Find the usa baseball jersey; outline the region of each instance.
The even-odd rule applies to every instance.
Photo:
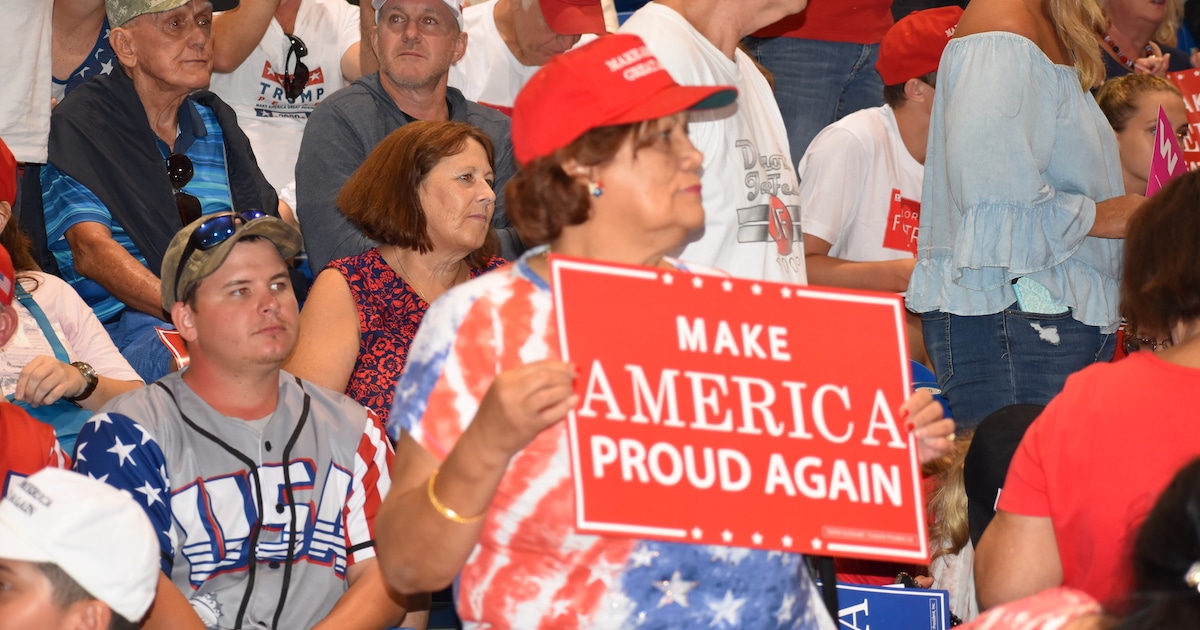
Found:
[[[280,372],[278,407],[271,416],[253,422],[221,416],[193,392],[176,372],[151,385],[114,399],[86,424],[77,441],[75,469],[129,492],[142,505],[159,532],[163,570],[188,598],[209,628],[309,628],[325,616],[346,589],[345,577],[348,566],[374,556],[373,520],[389,486],[392,451],[378,418],[346,397]]]
[[[481,537],[458,581],[457,609],[468,628],[803,628],[834,628],[798,554],[580,534],[574,527],[573,500],[565,423],[559,423],[539,435],[512,459],[492,502]],[[483,275],[449,292],[430,308],[412,345],[405,371],[400,379],[388,427],[394,439],[404,430],[436,458],[444,459],[474,417],[481,400],[497,374],[526,363],[559,356],[551,294],[547,283],[529,269],[527,261],[542,251],[536,248],[515,264]]]

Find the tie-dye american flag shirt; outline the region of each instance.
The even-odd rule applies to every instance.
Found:
[[[457,609],[467,628],[740,628],[834,629],[833,624],[799,554],[583,534],[575,530],[566,425],[561,422],[543,432],[513,458],[493,500],[481,536],[458,580]],[[472,420],[481,400],[497,374],[527,363],[559,356],[550,288],[526,263],[543,250],[536,248],[515,264],[484,275],[449,292],[430,308],[410,349],[408,362],[398,385],[387,431],[395,440],[403,430],[439,460],[444,459]]]

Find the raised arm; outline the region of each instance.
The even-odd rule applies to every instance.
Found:
[[[436,591],[450,584],[466,562],[481,533],[486,511],[512,457],[541,431],[561,420],[578,399],[573,390],[574,369],[568,364],[547,360],[521,366],[498,375],[485,395],[473,420],[441,464],[405,432],[398,441],[390,494],[381,509],[376,527],[379,564],[390,587],[402,592]]]
[[[243,0],[237,8],[214,15],[212,25],[214,49],[214,72],[229,73],[237,69],[248,57],[262,40],[273,16],[278,8],[280,0]]]

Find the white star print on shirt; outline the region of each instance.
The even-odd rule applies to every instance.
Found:
[[[740,618],[740,610],[746,602],[747,598],[734,598],[731,591],[727,590],[723,599],[718,602],[708,602],[708,607],[715,612],[714,618],[708,627],[713,627],[721,623],[723,628],[726,623],[733,627],[738,627]]]
[[[156,503],[162,503],[163,501],[160,497],[162,490],[153,486],[147,480],[141,487],[135,488],[136,491],[143,494],[146,498],[147,507],[151,507]]]
[[[794,594],[790,593],[784,593],[783,599],[779,608],[774,615],[777,623],[782,624],[793,619],[793,615],[792,610],[796,602],[796,598]]]
[[[136,444],[125,445],[120,441],[119,437],[114,437],[114,446],[106,451],[107,452],[116,454],[118,459],[118,466],[122,466],[127,459],[132,465],[136,466],[136,462],[134,462],[130,456],[130,453],[137,448]]]
[[[656,554],[644,545],[643,545],[629,555],[629,559],[633,564],[634,568],[645,566],[651,566]]]
[[[114,63],[110,60],[101,64],[101,75],[107,75],[111,73],[114,67]]]
[[[107,414],[100,414],[92,416],[85,424],[93,424],[95,425],[93,429],[97,432],[100,428],[100,425],[104,423],[112,424],[111,420]]]
[[[655,588],[665,593],[656,606],[659,608],[674,603],[676,603],[685,608],[689,607],[688,597],[688,593],[699,584],[696,582],[686,581],[682,580],[680,572],[676,570],[669,581],[664,580],[654,584]]]

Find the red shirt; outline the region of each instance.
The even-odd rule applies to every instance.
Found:
[[[1014,514],[1051,518],[1063,570],[1063,585],[1084,591],[1102,603],[1127,595],[1131,588],[1129,559],[1135,534],[1159,495],[1179,469],[1200,453],[1200,430],[1195,413],[1200,406],[1200,371],[1163,361],[1150,352],[1138,352],[1117,363],[1096,364],[1068,378],[1064,389],[1028,429],[1011,463],[997,508]]]
[[[7,402],[0,402],[0,497],[4,494],[13,476],[26,477],[46,467],[52,466],[65,469],[70,467],[70,461],[59,445],[52,427],[36,420],[18,406]]]
[[[878,44],[894,22],[891,12],[892,0],[810,0],[805,10],[785,18],[756,32],[755,37],[775,37],[780,36],[824,41],[869,44]]]

